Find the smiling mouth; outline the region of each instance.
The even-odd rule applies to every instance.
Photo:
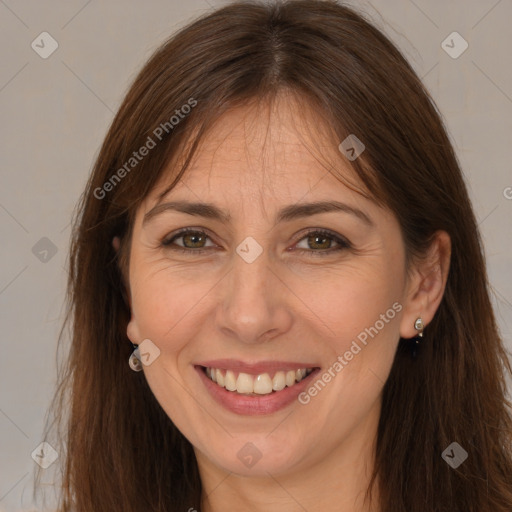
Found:
[[[301,368],[294,370],[283,371],[283,370],[270,373],[263,373],[256,375],[252,375],[247,373],[210,367],[201,367],[206,376],[220,387],[232,392],[243,395],[254,396],[261,396],[279,392],[286,387],[291,387],[305,379],[318,368]]]

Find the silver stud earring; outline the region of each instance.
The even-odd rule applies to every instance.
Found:
[[[421,338],[423,337],[424,325],[423,321],[421,317],[420,317],[418,318],[417,318],[414,324],[415,329],[418,331],[417,337]],[[418,344],[420,340],[416,340],[416,341]]]
[[[129,361],[129,365],[132,370],[138,372],[142,370],[142,363],[140,359],[140,355],[138,346],[134,344],[132,344],[134,348],[134,350],[130,356]]]

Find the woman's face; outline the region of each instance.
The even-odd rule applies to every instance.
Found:
[[[320,136],[310,140],[307,128],[293,104],[281,97],[268,112],[243,107],[224,115],[203,142],[191,166],[177,186],[159,200],[171,179],[170,170],[138,209],[132,236],[129,273],[132,318],[127,329],[130,340],[141,345],[145,376],[159,404],[194,447],[199,462],[242,475],[284,474],[310,467],[334,455],[343,456],[349,448],[373,441],[379,416],[381,391],[390,371],[404,319],[409,294],[403,242],[399,226],[394,216],[345,186],[328,172],[317,156],[337,159],[337,169],[354,183],[349,164],[330,140],[319,146]],[[338,207],[315,207],[306,205],[319,202],[338,203]],[[210,378],[212,366],[217,383]],[[206,202],[210,207],[191,205]],[[309,129],[319,121],[312,118]],[[185,227],[190,233],[176,233]]]

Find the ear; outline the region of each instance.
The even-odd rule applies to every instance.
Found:
[[[444,231],[438,231],[434,234],[432,242],[424,257],[412,263],[412,268],[409,273],[407,297],[400,325],[400,337],[405,338],[413,338],[418,334],[414,326],[416,319],[421,317],[425,326],[431,322],[441,302],[445,289],[450,265],[451,247],[451,241],[449,235]]]
[[[126,277],[123,272],[122,268],[123,264],[122,258],[123,260],[122,250],[120,253],[121,241],[120,236],[114,236],[112,240],[112,246],[117,253],[118,267],[121,274],[122,288],[121,292],[125,303],[131,311],[131,297],[126,285]]]
[[[129,340],[134,344],[138,344],[140,343],[142,338],[140,334],[140,330],[136,321],[132,314],[130,319],[127,325],[126,332],[126,334]]]
[[[118,252],[120,247],[120,239],[118,236],[114,236],[112,240],[112,245],[115,251]]]
[[[139,330],[133,317],[133,314],[131,306],[131,300],[130,293],[127,289],[122,269],[122,262],[119,261],[122,256],[119,251],[121,246],[121,240],[119,236],[114,236],[112,240],[112,246],[116,252],[118,256],[118,263],[119,269],[121,276],[121,284],[122,288],[121,292],[126,305],[127,305],[130,312],[129,317],[126,328],[126,334],[129,340],[134,344],[138,344],[141,338],[140,337]]]

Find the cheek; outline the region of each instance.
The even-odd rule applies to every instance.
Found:
[[[128,333],[141,339],[148,338],[158,345],[163,345],[165,340],[174,339],[173,331],[179,331],[181,324],[185,323],[189,324],[199,308],[201,299],[204,294],[203,288],[207,286],[204,280],[196,280],[192,283],[186,281],[178,269],[170,269],[167,263],[162,261],[144,261],[144,255],[134,250],[131,257],[130,268],[131,318]]]
[[[212,287],[207,279],[196,279],[192,282],[181,277],[178,272],[171,272],[167,269],[145,272],[134,265],[134,269],[131,282],[132,302],[132,315],[129,328],[131,333],[138,335],[140,339],[149,338],[164,349],[180,349],[179,334],[186,327],[189,333],[191,328],[198,325],[197,318],[202,308],[201,301],[206,299],[207,292]]]
[[[327,318],[330,328],[329,334],[322,337],[323,345],[325,349],[324,365],[318,377],[299,397],[299,402],[306,407],[312,407],[310,428],[314,431],[321,431],[333,439],[341,439],[348,437],[364,423],[366,418],[375,408],[392,366],[399,337],[399,323],[402,305],[386,287],[375,287],[371,282],[365,286],[352,287],[350,294],[338,292],[336,306],[326,305]]]
[[[373,264],[345,267],[343,271],[330,273],[327,278],[308,280],[296,285],[294,289],[310,311],[314,312],[319,335],[335,341],[330,344],[338,354],[348,350],[353,340],[359,338],[364,343],[366,333],[370,331],[373,336],[367,335],[371,340],[376,336],[376,329],[383,337],[397,334],[404,288],[404,276],[392,266],[381,259]]]
[[[326,411],[317,418],[334,416],[341,421],[347,414],[353,416],[353,422],[357,423],[378,397],[391,369],[399,338],[399,330],[405,279],[401,263],[401,254],[390,252],[390,257],[367,260],[367,264],[348,267],[325,282],[321,293],[317,292],[312,296],[313,304],[312,309],[319,312],[317,323],[326,347],[326,366],[323,375],[331,399],[317,401],[314,397],[323,392],[323,385],[312,386],[303,397],[303,402],[315,401],[317,407]]]

